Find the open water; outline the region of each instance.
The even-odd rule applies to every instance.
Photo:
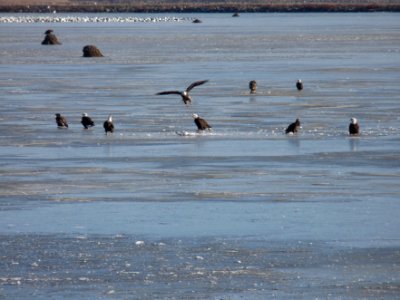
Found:
[[[395,299],[400,293],[400,150],[400,19],[397,13],[297,13],[293,14],[244,14],[234,19],[230,14],[160,15],[156,17],[179,17],[178,21],[120,23],[2,23],[0,28],[0,299],[303,299],[320,298],[343,299]],[[193,103],[186,108],[178,95],[155,96],[158,91],[182,90],[194,81],[203,79],[210,81],[192,90]],[[202,115],[213,127],[212,133],[197,134],[191,113]],[[50,27],[63,44],[59,46],[42,46],[43,33]],[[82,47],[89,44],[95,45],[104,53],[104,58],[82,58]],[[283,129],[299,117],[303,127],[297,135],[286,136]],[[359,119],[361,135],[353,138],[347,134],[350,117]],[[85,131],[79,122],[84,111],[97,123],[94,128]],[[102,127],[109,114],[113,115],[116,131],[106,136]],[[69,121],[69,129],[57,129],[54,113],[62,113]],[[257,94],[250,96],[248,86],[250,79],[258,82]],[[298,93],[294,84],[301,77],[305,89]],[[116,15],[131,17],[154,17],[150,15]],[[193,24],[191,18],[200,18],[203,23]],[[185,137],[176,132],[189,132]]]

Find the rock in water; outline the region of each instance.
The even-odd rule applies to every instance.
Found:
[[[83,47],[83,57],[103,57],[103,55],[97,47],[93,45],[88,45]]]
[[[44,45],[61,45],[61,41],[60,43],[55,35],[54,36],[53,30],[50,29],[45,32],[45,37],[41,44]]]

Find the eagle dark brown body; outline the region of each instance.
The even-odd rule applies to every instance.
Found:
[[[295,122],[290,124],[286,129],[285,132],[287,134],[292,133],[294,133],[292,134],[297,133],[300,128],[301,124],[300,125],[300,120],[298,119],[297,118]]]

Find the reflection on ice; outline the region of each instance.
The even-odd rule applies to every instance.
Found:
[[[358,150],[359,146],[359,137],[350,137],[349,139],[350,151],[353,151],[354,152]]]

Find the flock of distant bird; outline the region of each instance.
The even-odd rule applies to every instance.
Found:
[[[205,84],[209,80],[201,80],[191,83],[184,91],[174,90],[163,91],[156,94],[157,95],[166,95],[173,94],[181,96],[183,102],[186,105],[190,104],[192,100],[189,93],[194,87]],[[198,131],[211,130],[211,127],[208,122],[197,114],[193,113],[192,116],[197,127]],[[50,29],[45,32],[45,38],[42,42],[43,45],[57,45],[61,44],[51,29]],[[353,117],[350,119],[349,130],[349,135],[358,135],[360,132],[360,128],[357,119]],[[300,120],[297,119],[287,127],[285,131],[286,134],[294,134],[298,132],[301,127]],[[103,56],[95,46],[86,46],[83,48],[84,56]],[[89,117],[87,113],[83,113],[82,116],[81,123],[85,129],[95,126],[94,121]],[[106,134],[114,132],[114,126],[111,114],[107,120],[102,124]],[[57,112],[55,119],[58,127],[61,128],[68,128],[68,123],[66,118]],[[255,94],[257,89],[257,82],[252,79],[249,83],[250,94]],[[302,79],[298,79],[296,83],[296,87],[298,91],[304,90]],[[92,54],[94,55],[87,55]]]

